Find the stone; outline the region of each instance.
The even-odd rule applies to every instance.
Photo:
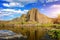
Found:
[[[35,8],[31,9],[29,12],[28,10],[27,17],[27,21],[33,22],[31,21],[33,21],[43,24],[52,23],[52,22],[51,18],[49,18],[46,16],[42,14]]]

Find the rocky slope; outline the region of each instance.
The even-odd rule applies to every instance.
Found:
[[[31,23],[29,24],[36,23],[45,24],[52,23],[50,24],[55,23],[60,23],[60,17],[54,18],[50,18],[45,15],[41,13],[35,8],[32,9],[27,12],[27,14],[22,14],[22,16],[18,18],[16,18],[8,22],[8,23],[13,24],[23,24],[28,23],[26,24]],[[1,20],[0,22],[1,24]],[[4,21],[3,23],[5,23]]]
[[[42,24],[52,23],[52,19],[47,17],[48,16],[46,16],[42,14],[36,9],[35,8],[31,10],[27,13],[27,20],[31,22],[31,21],[35,21]]]

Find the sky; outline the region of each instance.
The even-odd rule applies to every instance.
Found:
[[[25,14],[30,10],[33,8],[39,9],[38,10],[39,12],[49,17],[54,18],[56,18],[59,14],[60,16],[60,0],[0,0],[0,20],[11,20],[15,18],[19,17],[23,14]]]

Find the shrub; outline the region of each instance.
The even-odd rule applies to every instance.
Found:
[[[48,33],[51,39],[52,38],[58,40],[60,39],[60,29],[55,29],[57,30],[50,30]]]

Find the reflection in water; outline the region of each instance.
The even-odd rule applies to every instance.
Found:
[[[26,38],[24,38],[22,34],[17,34],[9,30],[0,30],[0,40],[26,40]]]
[[[26,39],[31,40],[31,39],[34,40],[53,40],[55,39],[51,39],[48,34],[47,31],[43,30],[39,30],[41,29],[37,30],[39,31],[35,30],[25,32],[28,34],[26,36],[28,37],[24,37],[22,34],[18,34],[18,35],[12,31],[8,30],[0,30],[0,40],[28,40]],[[40,38],[40,36],[41,36],[41,37]]]
[[[0,37],[3,36],[11,36],[17,34],[9,30],[0,30]]]

